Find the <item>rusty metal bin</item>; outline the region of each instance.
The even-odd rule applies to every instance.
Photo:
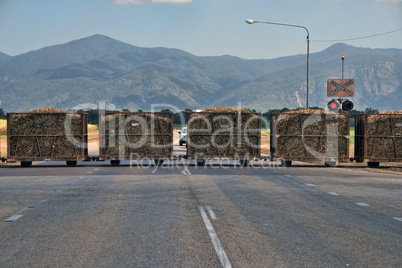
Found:
[[[385,113],[383,114],[362,114],[356,115],[355,126],[355,148],[354,159],[358,162],[363,162],[364,160],[368,160],[368,165],[377,168],[380,162],[402,162],[402,113]]]
[[[270,121],[270,156],[271,160],[280,160],[285,165],[290,166],[292,161],[311,162],[323,162],[328,166],[334,166],[338,162],[345,162],[349,161],[349,141],[350,119],[349,114],[337,114],[319,111],[305,113],[296,111],[288,113],[271,114]]]
[[[77,161],[87,160],[88,156],[88,150],[87,145],[88,141],[87,118],[87,113],[69,113],[65,112],[49,113],[7,113],[7,162],[12,163],[19,160],[23,166],[30,166],[33,161],[67,161],[67,164],[74,166]]]
[[[170,159],[173,155],[173,112],[157,112],[153,113],[147,112],[113,112],[99,115],[99,160],[111,160],[111,165],[119,165],[120,160],[154,159],[155,164],[161,164],[164,159]]]
[[[246,165],[249,160],[258,159],[261,157],[261,114],[257,113],[241,112],[237,111],[235,112],[196,112],[188,114],[187,133],[187,158],[203,160],[210,159],[235,159],[240,160],[242,164]]]

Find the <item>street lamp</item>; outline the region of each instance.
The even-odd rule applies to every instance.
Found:
[[[307,96],[306,107],[308,110],[309,106],[309,44],[310,40],[309,37],[309,33],[308,29],[304,26],[298,25],[289,24],[272,22],[262,21],[257,21],[249,19],[248,19],[244,21],[249,24],[259,23],[263,23],[270,24],[286,26],[297,27],[305,29],[307,33]]]

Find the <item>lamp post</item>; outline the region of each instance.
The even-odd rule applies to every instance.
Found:
[[[257,21],[249,19],[245,20],[245,22],[249,24],[260,23],[272,24],[277,25],[288,26],[293,27],[297,27],[305,29],[307,33],[307,75],[307,92],[306,109],[310,108],[309,107],[309,64],[309,45],[310,41],[309,37],[309,33],[308,29],[304,26],[298,25],[289,24],[272,22],[262,21]]]

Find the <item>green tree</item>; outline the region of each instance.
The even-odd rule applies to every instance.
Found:
[[[0,119],[6,119],[6,113],[2,110],[4,109],[0,108]]]
[[[369,107],[367,107],[364,112],[364,113],[369,114],[377,114],[380,112],[378,111],[380,110]]]

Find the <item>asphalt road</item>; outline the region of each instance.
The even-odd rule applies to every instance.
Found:
[[[340,168],[328,168],[321,166],[300,166],[281,168],[270,162],[252,163],[255,167],[241,167],[232,162],[198,167],[194,165],[186,166],[179,162],[167,162],[161,167],[155,167],[145,162],[131,166],[123,160],[121,167],[113,167],[107,162],[79,163],[77,167],[69,168],[62,162],[58,163],[48,162],[36,163],[30,169],[17,166],[0,167],[0,267],[285,267],[402,267],[402,176],[377,174]]]

